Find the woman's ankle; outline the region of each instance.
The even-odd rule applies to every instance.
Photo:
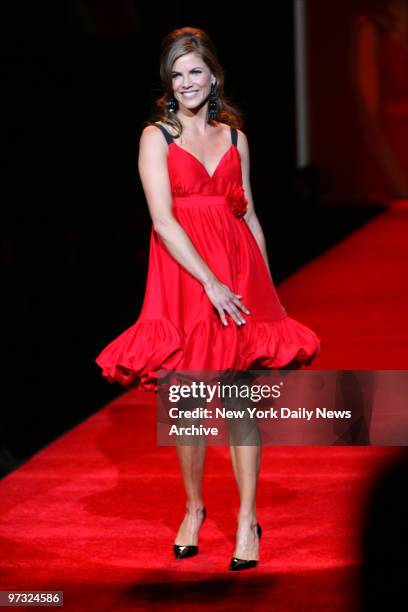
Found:
[[[247,510],[239,511],[237,516],[237,520],[239,524],[252,523],[250,524],[256,525],[257,521],[257,516],[255,508],[254,510]]]

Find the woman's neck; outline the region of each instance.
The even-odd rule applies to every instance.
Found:
[[[186,115],[182,113],[178,113],[178,118],[182,124],[183,128],[188,132],[198,134],[206,134],[207,129],[211,128],[208,122],[207,115],[207,109],[202,107],[197,114],[192,114]],[[204,110],[206,112],[200,112]]]

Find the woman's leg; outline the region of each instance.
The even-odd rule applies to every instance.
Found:
[[[233,556],[237,558],[259,560],[259,542],[256,527],[257,523],[256,498],[261,462],[261,436],[256,419],[251,419],[246,410],[248,406],[248,400],[241,397],[227,400],[232,407],[243,412],[245,417],[231,419],[229,423],[230,435],[230,454],[235,478],[238,486],[240,499],[240,506],[238,514],[238,526],[236,536],[236,544]],[[245,384],[245,377],[241,380]]]
[[[203,510],[204,506],[202,498],[202,483],[206,450],[206,444],[194,446],[186,445],[177,445],[177,452],[180,464],[186,497],[186,514],[179,528],[174,543],[180,545],[198,545],[198,532],[203,520]]]
[[[258,560],[259,556],[259,543],[256,528],[257,521],[256,506],[256,498],[261,462],[261,446],[238,446],[230,445],[230,452],[234,473],[238,486],[240,498],[240,507],[238,515],[238,526],[236,536],[236,545],[233,556],[243,559],[249,559]]]

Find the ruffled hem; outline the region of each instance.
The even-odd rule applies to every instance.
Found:
[[[182,348],[183,344],[181,335],[177,329],[169,320],[163,318],[159,319],[139,319],[136,323],[126,330],[105,347],[94,361],[102,368],[102,374],[110,383],[117,382],[126,388],[136,386],[148,391],[157,390],[157,376],[161,376],[168,370],[173,370],[182,355]]]
[[[243,369],[256,369],[254,365],[268,368],[287,368],[296,369],[305,365],[309,365],[319,356],[321,341],[312,330],[298,321],[287,315],[282,319],[277,321],[256,322],[248,327],[248,349],[245,353]]]
[[[267,321],[248,321],[240,327],[230,320],[227,326],[222,326],[218,319],[202,320],[196,323],[186,335],[183,353],[184,358],[178,366],[179,369],[214,370],[232,369],[236,370],[281,368],[285,367],[296,368],[310,364],[320,353],[320,340],[313,331],[290,316],[286,316],[279,320]],[[184,363],[191,366],[182,367]],[[203,350],[204,345],[208,350]]]
[[[289,369],[297,369],[312,362],[320,353],[320,340],[313,331],[296,320],[287,315],[278,321],[248,321],[240,327],[231,321],[224,327],[217,317],[198,321],[187,333],[181,332],[167,319],[140,319],[108,345],[98,356],[95,361],[102,369],[102,374],[110,383],[119,382],[123,387],[138,386],[147,391],[158,391],[157,378],[164,376],[167,372],[176,370],[203,371],[233,371],[282,368]]]

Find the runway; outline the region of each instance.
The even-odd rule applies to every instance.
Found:
[[[350,611],[358,609],[362,527],[365,520],[367,496],[379,472],[403,454],[403,447],[301,447],[263,447],[261,481],[258,497],[258,519],[263,529],[258,567],[244,572],[229,572],[227,567],[234,548],[238,498],[227,447],[208,447],[203,491],[208,515],[200,533],[199,556],[177,561],[171,552],[175,534],[184,514],[184,499],[175,447],[156,447],[155,396],[136,390],[124,394],[45,448],[0,482],[1,501],[0,540],[1,590],[64,591],[64,610],[74,611],[171,610],[212,608],[216,610],[313,610]],[[307,265],[276,288],[288,313],[313,328],[322,340],[321,354],[312,369],[406,369],[408,361],[408,331],[406,323],[408,276],[401,271],[408,269],[408,211],[404,205],[391,206],[384,212]]]

